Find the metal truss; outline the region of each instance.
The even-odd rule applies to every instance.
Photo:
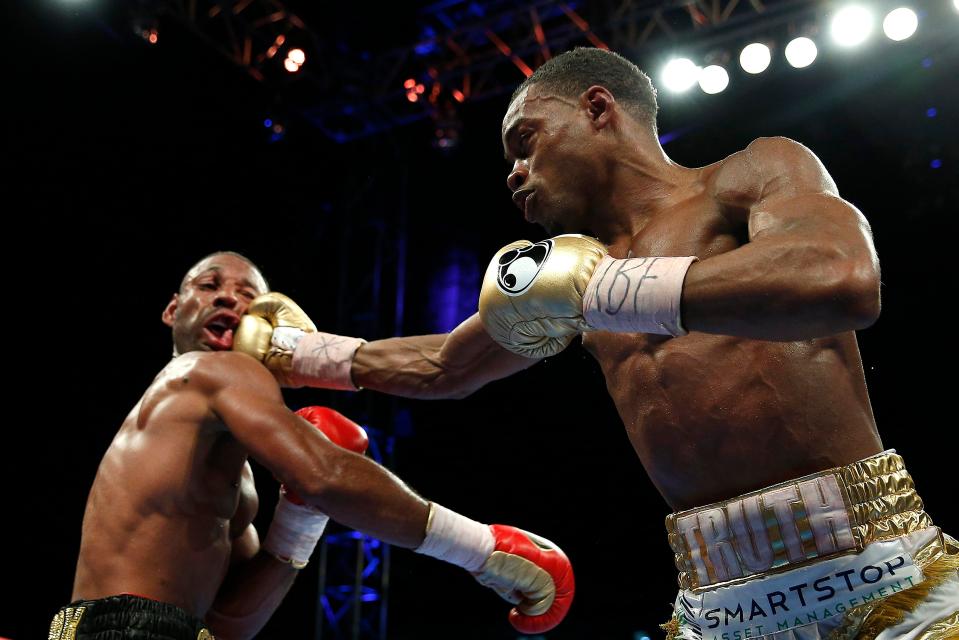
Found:
[[[176,18],[257,80],[274,84],[288,106],[295,109],[332,139],[342,143],[432,116],[438,118],[461,102],[482,100],[509,91],[552,55],[575,46],[610,47],[641,64],[666,48],[696,51],[728,45],[758,33],[775,31],[785,26],[796,30],[821,6],[813,0],[624,0],[574,1],[444,0],[419,10],[418,18],[423,37],[410,45],[380,52],[362,53],[330,45],[279,0],[140,0],[141,6]],[[307,62],[296,75],[285,72],[278,57],[293,45],[307,52]]]

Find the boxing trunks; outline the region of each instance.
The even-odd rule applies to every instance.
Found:
[[[60,609],[51,622],[48,640],[96,640],[108,638],[114,640],[215,640],[202,621],[180,608],[173,605],[132,595],[118,595],[90,601],[78,601]]]
[[[672,620],[664,626],[670,640],[741,640],[760,637],[787,640],[891,639],[934,640],[959,637],[959,545],[931,523],[900,456],[890,450],[846,466],[823,471],[724,501],[667,516],[666,526],[679,574],[679,590]]]

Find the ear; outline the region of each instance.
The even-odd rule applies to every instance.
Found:
[[[601,85],[593,85],[586,90],[581,96],[581,100],[587,109],[592,125],[597,129],[601,129],[605,127],[610,123],[613,116],[614,106],[616,102],[614,97],[610,91]]]
[[[171,328],[173,326],[175,318],[175,314],[178,304],[178,294],[174,294],[161,315],[162,322]]]

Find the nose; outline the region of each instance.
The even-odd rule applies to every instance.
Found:
[[[219,307],[231,309],[236,309],[239,300],[235,290],[232,288],[222,287],[218,289],[216,297],[213,303],[214,307]]]
[[[521,188],[528,178],[529,172],[528,164],[522,160],[517,160],[514,164],[512,169],[507,178],[507,185],[510,191],[514,192]]]

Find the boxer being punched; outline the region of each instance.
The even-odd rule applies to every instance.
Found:
[[[898,455],[883,448],[872,413],[854,331],[872,324],[879,313],[879,266],[867,221],[839,192],[826,170],[810,149],[785,138],[760,138],[739,152],[704,168],[685,168],[668,159],[656,136],[656,94],[648,77],[620,55],[595,49],[578,49],[549,60],[516,90],[502,123],[502,142],[511,168],[506,183],[527,220],[561,235],[543,243],[514,242],[493,257],[481,294],[480,313],[447,335],[392,339],[359,345],[344,354],[353,385],[415,397],[457,397],[564,348],[577,333],[602,367],[608,388],[641,463],[674,512],[666,521],[682,587],[668,629],[673,637],[742,638],[782,633],[782,637],[942,638],[959,636],[959,548],[932,524]]]
[[[240,255],[223,251],[205,258],[192,267],[161,316],[172,329],[176,356],[155,379],[122,424],[99,467],[87,502],[71,605],[60,610],[51,626],[49,638],[203,639],[251,637],[263,626],[307,561],[329,517],[388,542],[462,566],[517,607],[509,614],[514,627],[527,633],[545,630],[560,622],[572,599],[573,575],[567,559],[551,542],[507,525],[485,526],[419,497],[384,468],[362,456],[367,440],[361,428],[330,409],[311,408],[296,416],[284,404],[277,381],[265,367],[247,355],[229,350],[242,314],[267,285],[257,268]],[[284,488],[269,531],[262,543],[252,523],[258,501],[248,457],[253,456],[283,482]]]

